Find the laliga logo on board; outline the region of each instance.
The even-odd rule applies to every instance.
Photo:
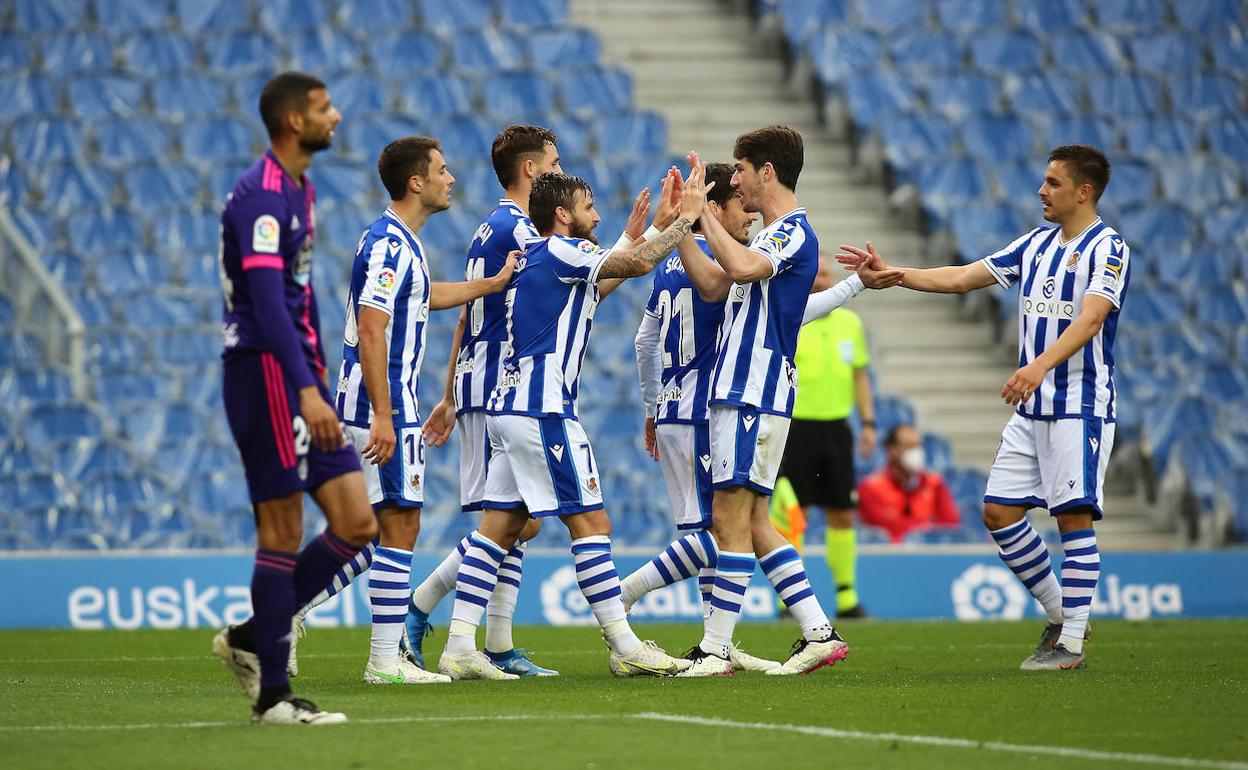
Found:
[[[956,618],[962,620],[1002,619],[1015,620],[1023,618],[1028,598],[1028,593],[1010,570],[999,566],[976,564],[969,567],[952,583],[951,592]]]
[[[592,625],[596,622],[588,604],[581,592],[577,581],[575,567],[570,564],[558,569],[541,584],[541,597],[543,617],[550,623],[557,626]]]

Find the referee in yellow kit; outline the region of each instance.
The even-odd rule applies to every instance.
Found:
[[[843,307],[802,327],[794,359],[800,378],[788,440],[771,509],[773,522],[800,551],[805,524],[805,508],[814,505],[824,509],[827,523],[826,559],[837,587],[837,617],[866,617],[856,592],[856,534],[853,528],[853,513],[856,506],[854,447],[854,435],[848,419],[856,404],[862,426],[857,448],[862,457],[870,457],[877,445],[872,394],[867,368],[870,359],[862,322],[856,313]],[[819,269],[812,291],[821,291],[833,285],[833,262],[821,253]]]

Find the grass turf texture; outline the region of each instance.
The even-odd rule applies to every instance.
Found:
[[[0,633],[0,756],[5,767],[233,767],[270,761],[279,767],[620,768],[845,767],[1016,767],[1073,761],[1081,768],[1149,766],[1117,758],[1079,756],[1067,758],[965,745],[931,745],[891,739],[667,722],[628,716],[649,713],[881,733],[1243,762],[1248,752],[1248,621],[1172,621],[1137,623],[1097,621],[1086,672],[1023,673],[1016,670],[1042,630],[1038,623],[898,623],[867,621],[841,625],[852,651],[845,662],[805,677],[775,678],[754,674],[699,680],[612,679],[596,628],[520,628],[515,635],[541,663],[561,670],[560,679],[402,687],[367,686],[359,682],[367,651],[367,629],[312,629],[301,645],[301,671],[295,689],[328,709],[345,711],[355,722],[342,728],[255,727],[233,677],[208,654],[212,630],[115,632],[13,631]],[[795,635],[792,625],[741,624],[738,637],[748,652],[783,659]],[[699,628],[668,625],[641,628],[674,652],[698,639]],[[445,637],[443,629],[426,642],[427,659],[435,662]]]

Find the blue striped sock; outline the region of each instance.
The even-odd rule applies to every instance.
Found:
[[[412,592],[412,601],[418,609],[427,614],[431,613],[440,601],[455,588],[459,569],[464,555],[471,543],[466,535],[424,581]]]
[[[486,622],[485,651],[498,653],[507,652],[515,647],[512,635],[512,625],[522,578],[524,551],[526,544],[518,541],[510,550],[500,566],[497,578],[497,584],[491,596],[486,609]]]
[[[626,619],[619,578],[612,558],[610,539],[605,535],[576,538],[571,544],[578,585],[612,650],[620,654],[629,653],[642,643],[633,632]]]
[[[741,606],[747,587],[755,568],[756,560],[753,553],[736,553],[721,551],[717,562],[715,583],[712,591],[710,615],[705,622],[704,638],[699,644],[703,651],[727,658],[733,635],[741,610]]]
[[[667,546],[663,552],[628,576],[622,583],[623,600],[626,607],[630,607],[648,592],[691,578],[704,569],[715,566],[717,550],[714,540],[706,530],[687,533]]]
[[[1019,578],[1037,600],[1042,604],[1051,623],[1062,623],[1061,587],[1052,569],[1048,549],[1026,516],[1019,522],[990,532],[999,549],[999,557]]]
[[[490,597],[496,586],[499,567],[507,554],[506,550],[474,530],[469,536],[469,545],[458,572],[455,597],[446,650],[450,652],[465,652],[475,649],[475,634]]]
[[[712,566],[700,569],[698,579],[699,589],[701,596],[704,622],[710,613],[711,600],[716,573],[716,568]]]
[[[376,541],[362,549],[336,572],[329,585],[298,610],[297,615],[300,619],[313,609],[323,604],[331,598],[345,589],[354,582],[356,578],[371,566]]]
[[[799,553],[792,545],[785,545],[774,550],[760,559],[760,565],[776,593],[798,622],[806,639],[813,640],[827,639],[833,627],[814,593]]]
[[[374,550],[373,563],[369,575],[368,591],[372,617],[372,633],[370,643],[370,658],[382,666],[389,665],[398,657],[399,643],[404,627],[410,590],[411,551],[379,546]]]
[[[1060,642],[1073,652],[1081,652],[1093,598],[1100,573],[1100,556],[1094,529],[1067,532],[1061,535],[1065,556],[1062,566],[1061,582],[1063,626]]]

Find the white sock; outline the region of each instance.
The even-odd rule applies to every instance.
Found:
[[[1061,586],[1052,570],[1048,549],[1025,515],[1021,522],[990,532],[999,549],[999,557],[1019,578],[1037,600],[1043,605],[1050,623],[1063,623]]]
[[[709,533],[702,531],[688,532],[668,545],[664,551],[628,576],[622,583],[622,593],[625,607],[629,608],[648,592],[692,577],[705,567],[714,567],[716,550],[714,542]]]
[[[785,545],[770,552],[760,560],[760,565],[776,593],[792,613],[802,630],[804,638],[811,641],[827,639],[831,634],[832,626],[811,587],[800,555],[792,545]]]
[[[410,586],[411,551],[378,546],[375,550],[369,579],[368,592],[372,616],[372,633],[370,643],[370,659],[382,667],[393,663],[398,656],[400,639],[404,629]]]
[[[705,622],[704,636],[699,645],[703,651],[727,658],[736,624],[739,618],[744,593],[754,571],[756,561],[754,553],[736,553],[720,551],[716,568],[716,577],[711,600],[711,611]]]
[[[602,535],[574,539],[571,544],[578,584],[612,651],[618,654],[629,654],[642,643],[628,624],[621,594],[620,582],[611,554],[610,538]]]
[[[412,600],[416,607],[427,614],[432,612],[439,602],[455,587],[459,568],[470,541],[466,535],[434,570],[412,593]]]
[[[485,609],[496,584],[498,569],[506,555],[504,549],[475,530],[468,537],[469,543],[457,576],[456,592],[446,650],[453,653],[466,652],[476,650],[475,635]]]
[[[508,552],[499,569],[496,587],[491,595],[486,611],[485,651],[499,653],[511,651],[515,647],[512,635],[512,624],[522,577],[522,565],[526,543],[519,542]]]
[[[1100,556],[1094,529],[1067,532],[1061,535],[1065,556],[1062,567],[1061,591],[1062,597],[1063,627],[1059,642],[1072,652],[1082,652],[1091,604],[1100,572]]]
[[[716,574],[716,568],[712,566],[701,569],[699,573],[698,581],[702,604],[704,621],[709,617],[711,605],[711,600]]]

